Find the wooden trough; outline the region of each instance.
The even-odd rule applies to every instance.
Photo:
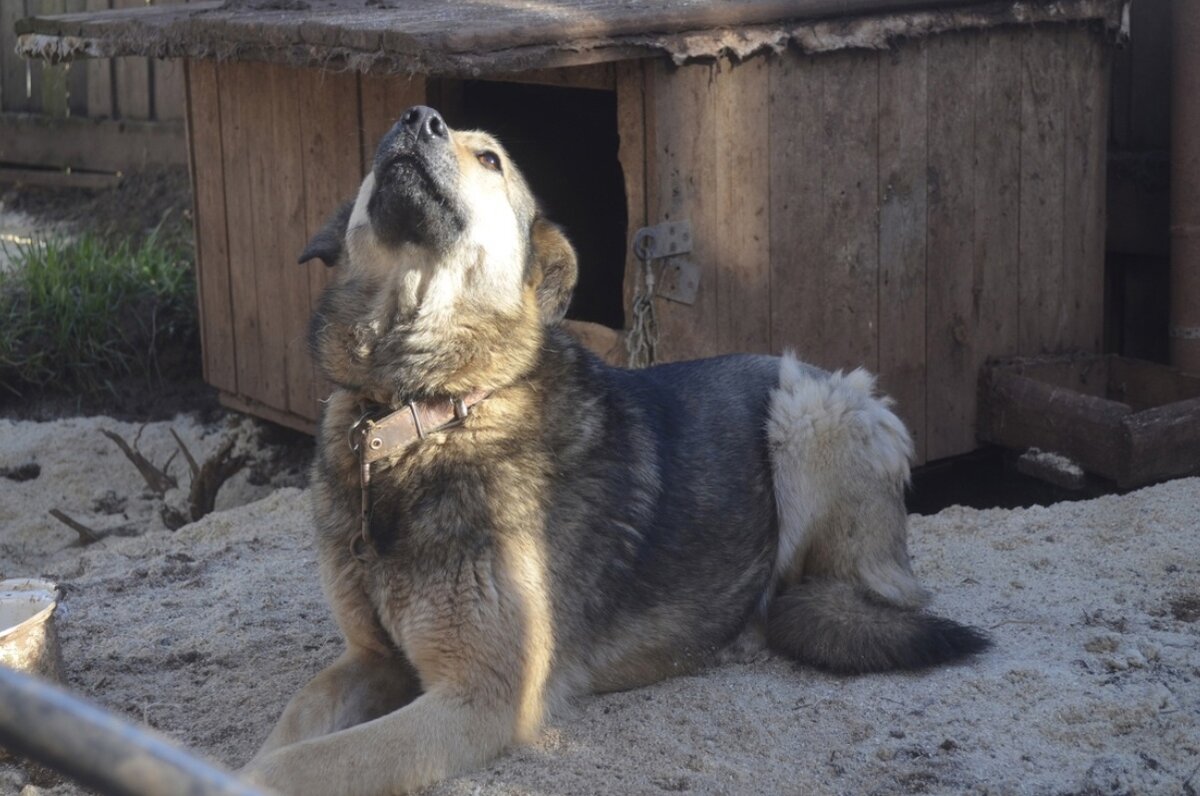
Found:
[[[980,439],[1020,450],[1033,446],[1069,457],[1089,472],[1114,481],[1119,488],[1132,488],[1168,478],[1200,472],[1200,378],[1159,364],[1112,355],[1010,360],[988,364],[980,377]]]
[[[186,59],[190,155],[194,182],[205,373],[227,404],[294,426],[311,429],[324,388],[316,382],[304,343],[307,317],[328,276],[317,266],[295,266],[295,255],[338,202],[352,195],[379,139],[406,106],[422,102],[439,108],[453,126],[489,127],[505,140],[546,206],[580,248],[582,280],[569,317],[587,323],[598,348],[611,353],[633,322],[632,305],[646,271],[628,245],[639,227],[690,221],[692,296],[660,290],[655,300],[660,361],[738,351],[779,352],[788,348],[822,367],[874,369],[915,435],[920,462],[974,449],[978,370],[987,357],[1100,350],[1103,327],[1104,200],[1109,44],[1124,7],[1123,0],[1000,2],[920,0],[744,0],[740,2],[583,0],[526,4],[416,0],[383,10],[361,0],[311,0],[303,11],[271,10],[271,3],[211,3],[28,19],[19,26],[20,51],[52,59],[137,54]]]

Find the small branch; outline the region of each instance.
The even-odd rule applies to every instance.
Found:
[[[133,448],[118,434],[105,429],[101,429],[102,433],[116,444],[129,461],[138,469],[150,490],[161,498],[169,490],[177,487],[177,481],[168,474],[156,467],[142,454],[136,449],[137,441],[141,433],[140,429],[135,439]]]
[[[50,515],[77,533],[79,537],[79,544],[86,545],[99,541],[102,537],[94,530],[70,517],[63,512],[57,509],[51,509],[49,512]]]
[[[218,491],[225,482],[244,467],[248,459],[246,454],[233,455],[235,437],[228,437],[213,456],[208,459],[196,472],[192,480],[189,495],[190,512],[192,521],[197,521],[213,510]],[[192,457],[184,451],[190,462]]]
[[[189,466],[193,480],[197,478],[200,472],[200,468],[190,451],[182,440],[173,428],[169,428],[170,433],[175,440],[178,446]]]

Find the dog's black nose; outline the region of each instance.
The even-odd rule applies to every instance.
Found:
[[[400,118],[400,125],[412,133],[419,140],[448,139],[448,129],[443,119],[437,111],[427,106],[413,106],[405,111]]]

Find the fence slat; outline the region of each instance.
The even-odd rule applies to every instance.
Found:
[[[19,0],[13,2],[0,2],[0,107],[7,111],[22,111],[28,109],[28,98],[26,92],[26,71],[25,60],[15,53],[15,37],[14,26],[17,20],[24,16],[24,4]]]

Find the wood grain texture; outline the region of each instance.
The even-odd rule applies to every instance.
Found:
[[[211,61],[192,61],[186,66],[186,86],[189,106],[188,127],[196,252],[196,266],[205,380],[222,391],[237,393],[237,346],[234,334],[227,227],[221,109],[217,65]]]
[[[925,461],[926,393],[926,249],[928,93],[926,47],[924,42],[908,42],[880,55],[879,114],[879,377],[881,389],[896,401],[896,410],[913,437],[916,463]]]
[[[700,64],[675,68],[659,61],[647,66],[654,83],[654,101],[648,122],[655,127],[655,173],[648,177],[659,184],[648,213],[651,224],[667,221],[690,221],[693,232],[693,251],[686,257],[700,269],[700,283],[694,305],[687,305],[660,298],[654,299],[659,332],[658,361],[673,361],[706,355],[716,351],[716,322],[718,302],[717,242],[720,226],[716,196],[717,112],[713,82],[722,79],[714,65]]]
[[[629,329],[634,295],[642,275],[642,262],[633,254],[632,241],[635,231],[647,224],[646,165],[647,142],[646,135],[646,75],[641,61],[617,63],[615,70],[615,79],[617,107],[618,158],[622,171],[626,197],[627,221],[625,239],[625,252],[626,258],[623,285],[624,328]]]
[[[113,84],[114,65],[111,58],[93,58],[86,61],[86,66],[78,65],[86,70],[87,77],[86,112],[90,118],[113,118],[115,114]],[[105,10],[111,8],[111,0],[87,0],[87,11]]]
[[[973,388],[964,394],[963,387],[975,377],[971,319],[972,293],[974,286],[974,159],[976,135],[972,86],[976,81],[975,39],[966,35],[948,35],[928,41],[928,138],[927,233],[926,443],[927,459],[937,459],[973,449],[974,439],[971,417],[974,398]]]
[[[68,115],[73,117],[88,116],[88,81],[89,71],[87,62],[76,63],[69,62],[65,64],[66,74]],[[64,9],[69,13],[87,11],[87,0],[64,0]]]
[[[1068,308],[1071,303],[1063,249],[1064,201],[1067,90],[1064,29],[1053,29],[1022,39],[1022,93],[1020,231],[1020,351],[1025,354],[1060,351],[1069,345],[1071,340]]]
[[[32,113],[0,114],[0,161],[49,167],[116,171],[137,168],[149,165],[184,165],[188,156],[183,123],[128,122],[80,117],[58,118]]]
[[[1069,348],[1092,352],[1100,352],[1104,329],[1105,190],[1107,151],[1104,121],[1108,116],[1108,60],[1105,47],[1099,33],[1085,27],[1066,31],[1065,52],[1067,85],[1065,115],[1065,127],[1068,135],[1065,152],[1063,235],[1065,294],[1070,297],[1065,308],[1071,317],[1063,343]]]
[[[718,351],[767,353],[771,350],[770,294],[771,290],[769,192],[770,145],[769,138],[769,70],[767,58],[756,58],[736,65],[726,60],[720,62],[720,73],[714,85],[717,122],[715,136],[716,227],[710,232],[716,282],[716,346]]]
[[[818,273],[823,295],[819,315],[822,326],[821,358],[827,367],[850,369],[861,366],[878,373],[878,87],[879,55],[871,50],[826,55],[823,66],[828,71],[823,90],[825,185],[824,197],[826,230],[833,247]]]
[[[283,361],[286,403],[277,405],[294,414],[306,415],[312,411],[312,387],[314,372],[307,345],[307,330],[311,304],[308,275],[297,271],[296,258],[307,242],[304,159],[301,125],[294,123],[300,117],[300,71],[277,65],[265,65],[257,68],[266,93],[262,98],[266,114],[256,140],[262,141],[256,156],[249,163],[253,181],[258,249],[255,271],[258,280],[259,310],[270,363]],[[270,159],[261,157],[261,152],[271,152]]]
[[[361,99],[361,130],[362,174],[370,170],[377,145],[405,109],[413,105],[427,103],[426,80],[422,77],[362,75],[359,79],[359,88]]]
[[[18,1],[0,3],[0,109],[7,111],[26,111],[29,107],[26,83],[26,61],[15,51],[16,39],[14,28],[17,21],[25,16],[24,2]]]
[[[830,255],[824,227],[825,161],[823,155],[823,127],[820,110],[823,106],[823,84],[830,71],[823,66],[823,58],[789,51],[773,59],[769,80],[769,129],[771,146],[769,175],[770,281],[771,344],[775,351],[793,350],[800,359],[816,363],[820,361],[823,335],[819,319],[821,296],[819,274]]]
[[[143,120],[151,118],[151,101],[152,91],[149,59],[141,56],[124,56],[114,60],[114,89],[116,112],[121,119]],[[113,7],[117,9],[136,9],[145,7],[145,0],[113,0]]]
[[[314,70],[297,70],[301,118],[321,119],[324,123],[301,126],[305,202],[304,227],[306,237],[315,234],[341,203],[354,197],[360,181],[362,157],[359,130],[360,109],[356,75],[344,73],[331,73]],[[309,316],[328,282],[331,272],[317,261],[302,265],[289,265],[296,272],[292,278],[308,277]],[[319,401],[330,393],[331,388],[314,373],[309,389],[307,406],[294,402],[291,411],[314,420],[318,417]]]
[[[192,5],[206,13],[192,16],[172,9],[143,9],[141,13],[42,18],[29,22],[22,30],[60,38],[59,51],[76,52],[86,45],[115,55],[120,53],[269,60],[299,66],[352,64],[355,68],[473,77],[481,73],[582,65],[663,54],[717,57],[730,43],[728,27],[769,25],[775,28],[772,46],[795,41],[810,51],[879,46],[890,39],[1016,23],[1101,19],[1112,27],[1120,22],[1122,0],[1074,0],[1013,4],[976,0],[753,0],[718,4],[705,0],[657,0],[633,3],[623,0],[582,0],[570,3],[489,3],[486,7],[433,0],[410,0],[381,8],[365,7],[362,0],[306,0],[303,14],[257,4],[231,4],[210,0]],[[45,46],[45,38],[29,46]]]
[[[1015,31],[989,31],[977,39],[975,82],[973,88],[975,131],[973,192],[975,212],[970,291],[959,296],[971,330],[964,345],[965,371],[953,374],[961,380],[949,386],[958,392],[964,409],[962,444],[974,444],[977,415],[976,387],[980,370],[988,357],[1016,354],[1019,346],[1019,235],[1021,91],[1020,63],[1023,33]]]
[[[221,148],[225,186],[232,320],[237,350],[237,394],[279,408],[286,407],[285,373],[282,367],[282,339],[269,340],[263,331],[257,279],[258,235],[268,235],[269,229],[257,230],[262,214],[255,212],[256,193],[250,163],[262,150],[258,134],[266,101],[258,64],[228,62],[219,67],[218,80],[221,115]]]

